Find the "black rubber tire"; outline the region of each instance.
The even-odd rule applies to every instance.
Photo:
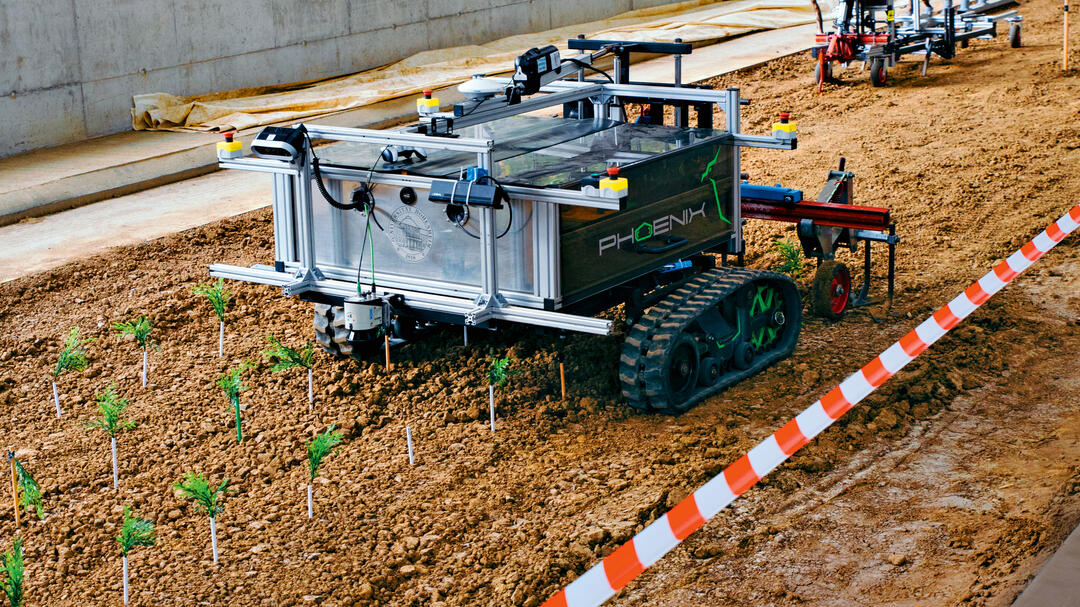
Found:
[[[735,350],[732,357],[732,365],[737,369],[744,370],[750,368],[753,363],[754,357],[754,351],[749,342],[744,342],[735,346]]]
[[[850,273],[846,265],[831,259],[823,263],[819,266],[815,274],[811,291],[811,307],[815,315],[833,320],[839,320],[850,305]],[[838,306],[834,298],[835,292],[833,280],[839,277],[845,277],[840,279],[846,286],[842,305]]]
[[[698,374],[698,384],[702,386],[712,386],[717,382],[722,372],[718,361],[713,357],[706,357],[701,360],[700,367]]]
[[[1021,24],[1017,23],[1010,23],[1008,36],[1009,42],[1011,48],[1019,48],[1022,46],[1021,31]]]
[[[349,331],[345,328],[344,307],[315,303],[314,308],[314,314],[313,323],[316,340],[322,349],[336,357],[347,358],[353,354],[353,346],[348,340]]]
[[[874,87],[882,87],[886,85],[887,81],[887,72],[886,61],[882,58],[876,58],[871,61],[870,74],[870,81]]]

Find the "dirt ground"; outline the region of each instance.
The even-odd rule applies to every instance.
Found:
[[[125,504],[158,523],[159,543],[131,554],[133,605],[537,605],[869,359],[1071,206],[1080,194],[1080,92],[1075,73],[1061,74],[1057,2],[1039,0],[1023,4],[1025,49],[1011,50],[1003,38],[975,42],[950,63],[935,60],[925,78],[912,61],[890,71],[890,87],[876,90],[856,68],[818,95],[809,84],[809,56],[793,57],[718,79],[717,86],[739,85],[754,102],[744,113],[744,131],[766,132],[777,111],[791,110],[799,124],[799,151],[745,151],[745,168],[757,183],[781,183],[815,193],[841,155],[856,174],[856,202],[891,207],[902,238],[895,305],[858,310],[836,324],[809,317],[794,356],[679,417],[636,414],[619,401],[616,362],[621,337],[543,337],[522,329],[472,336],[464,347],[457,328],[396,350],[390,375],[375,361],[317,360],[315,412],[308,413],[303,375],[271,372],[260,354],[270,332],[295,345],[311,337],[311,308],[266,287],[234,283],[224,359],[216,358],[216,320],[191,291],[213,261],[249,265],[271,259],[270,213],[258,211],[0,285],[0,447],[14,450],[43,487],[47,518],[25,524],[27,606],[121,605],[120,553],[115,542]],[[1080,242],[1075,235],[612,601],[624,605],[1007,605],[1080,519],[1080,382],[1070,370],[1080,361]],[[140,425],[120,437],[121,489],[111,490],[108,439],[82,425],[96,413],[92,397],[112,381],[134,403],[129,411]],[[221,564],[211,565],[207,519],[173,494],[172,485],[189,469],[236,487],[218,521]],[[65,419],[55,420],[48,379],[64,334],[73,325],[93,337],[90,368],[60,380]],[[331,423],[344,429],[348,439],[325,463],[315,489],[315,520],[306,519],[304,443]],[[109,324],[141,314],[153,316],[162,352],[151,354],[150,386],[139,388],[139,353],[110,333]],[[246,359],[259,363],[246,377],[244,442],[237,445],[227,402],[213,383],[218,374]],[[516,374],[500,400],[496,433],[488,430],[484,372],[488,351],[514,356]],[[749,265],[766,268],[777,261],[770,242],[793,233],[779,225],[748,225]],[[557,361],[566,360],[570,400],[559,402]],[[10,539],[14,521],[9,507],[0,512],[0,538]],[[405,425],[416,440],[416,466],[407,464]]]

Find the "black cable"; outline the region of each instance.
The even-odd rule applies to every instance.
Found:
[[[364,185],[366,189],[366,194],[371,198],[353,203],[343,203],[336,200],[329,192],[324,184],[320,167],[320,160],[315,151],[314,145],[306,128],[301,124],[302,131],[307,140],[312,158],[312,168],[318,190],[330,206],[342,210],[360,210],[369,214],[381,231],[385,231],[378,220],[374,213],[375,203],[371,178],[377,165],[382,159],[382,155],[389,147],[389,143],[382,148],[369,170],[367,181]]]
[[[561,63],[572,63],[582,68],[591,70],[607,78],[609,82],[614,83],[614,80],[606,71],[574,58],[564,58]]]
[[[496,237],[497,240],[505,236],[509,231],[513,222],[513,208],[508,196],[505,191],[503,185],[490,175],[485,175],[479,178],[482,179],[486,178],[496,185],[498,189],[507,200],[508,222],[506,227],[503,232]],[[480,239],[480,235],[475,235],[470,232],[464,227],[464,223],[456,225],[466,234],[475,239]]]
[[[356,282],[358,286],[357,290],[360,290],[359,286],[361,281],[361,273],[364,255],[367,243],[368,234],[370,231],[370,226],[368,225],[364,232],[364,236],[362,241],[360,258],[359,259],[357,269],[357,275]],[[372,276],[373,280],[374,276]]]
[[[485,97],[480,101],[471,109],[467,112],[463,113],[459,118],[462,118],[468,116],[474,112],[485,102],[492,97]]]

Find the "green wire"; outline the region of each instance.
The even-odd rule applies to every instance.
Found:
[[[374,235],[371,230],[371,213],[373,213],[373,207],[367,214],[366,229],[369,235],[370,251],[371,273],[371,290],[373,295],[375,291],[375,283],[374,242]]]
[[[366,220],[365,237],[370,244],[371,270],[371,288],[373,294],[375,290],[375,283],[374,244],[374,236],[371,229],[371,211],[364,213]],[[359,295],[362,291],[359,279],[357,282],[357,291]],[[359,269],[358,271],[358,278],[359,276]]]

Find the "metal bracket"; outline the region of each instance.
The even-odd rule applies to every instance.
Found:
[[[737,133],[728,136],[728,141],[733,145],[747,147],[751,147],[771,149],[792,150],[797,149],[797,139],[791,139],[783,140],[768,136],[750,135]]]
[[[311,290],[316,286],[315,282],[326,279],[323,273],[317,268],[300,268],[294,274],[294,280],[281,286],[283,295],[288,296],[296,295]]]
[[[481,294],[477,296],[474,302],[476,306],[475,311],[496,307],[504,307],[509,305],[502,293],[495,293],[493,297],[486,294]]]

